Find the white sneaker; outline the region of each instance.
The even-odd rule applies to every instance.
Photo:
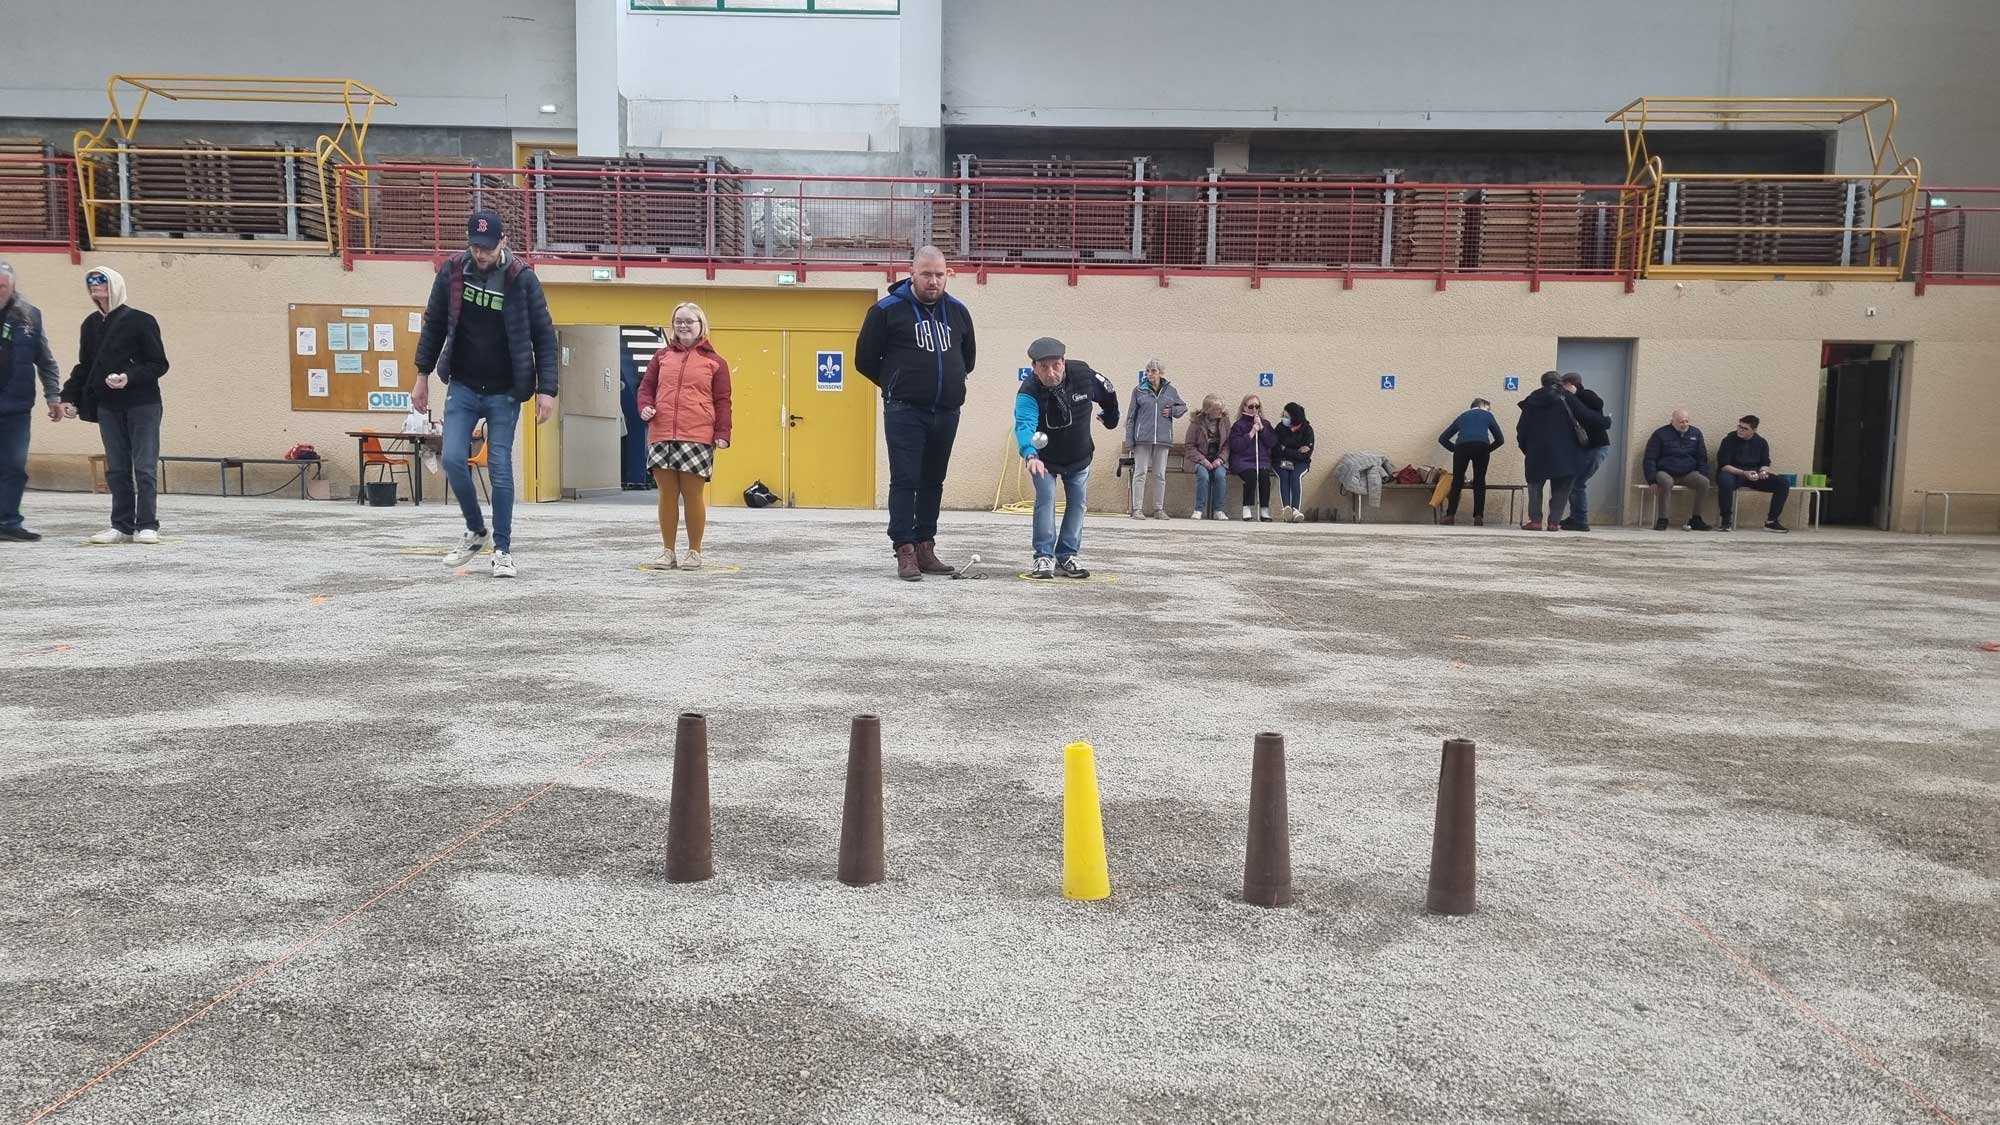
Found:
[[[120,532],[115,529],[106,529],[89,537],[86,542],[99,545],[110,544],[128,543],[133,541],[133,536]]]
[[[1142,511],[1134,509],[1129,513],[1129,517],[1135,520],[1144,519],[1145,517]]]
[[[460,545],[446,554],[443,561],[446,568],[455,569],[462,566],[491,545],[492,539],[490,532],[476,533],[468,530],[464,532]]]
[[[1253,520],[1252,510],[1247,504],[1241,508],[1241,517],[1242,521],[1247,522]]]
[[[510,552],[495,549],[492,556],[492,577],[497,578],[512,578],[517,577],[517,571]]]
[[[1154,511],[1151,515],[1151,519],[1166,520],[1174,518],[1163,509]]]
[[[148,545],[156,545],[160,543],[160,536],[158,531],[153,529],[141,529],[132,536],[133,543]]]
[[[677,568],[677,560],[674,550],[667,550],[654,560],[643,565],[643,569],[660,570],[672,570]]]
[[[691,548],[685,553],[680,564],[681,569],[692,570],[699,570],[703,564],[701,552]]]
[[[1271,510],[1268,507],[1260,508],[1260,519],[1264,522],[1272,522],[1273,518]]]
[[[1294,507],[1291,511],[1291,522],[1302,522],[1306,519],[1303,511]]]
[[[1033,561],[1028,577],[1035,579],[1053,579],[1055,575],[1055,561],[1052,557],[1038,556]]]
[[[1202,520],[1206,518],[1205,514],[1201,510],[1197,510],[1192,514],[1191,518],[1197,520]]]

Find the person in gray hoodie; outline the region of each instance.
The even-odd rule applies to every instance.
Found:
[[[34,542],[42,536],[24,526],[20,507],[27,482],[27,457],[38,381],[52,423],[65,417],[59,402],[59,372],[44,329],[42,313],[18,293],[13,266],[0,261],[0,540]]]
[[[1133,399],[1127,422],[1126,444],[1134,459],[1131,499],[1131,517],[1137,519],[1149,515],[1157,520],[1169,518],[1164,507],[1167,463],[1174,444],[1174,420],[1187,414],[1187,404],[1175,387],[1166,380],[1164,365],[1157,358],[1148,361]]]

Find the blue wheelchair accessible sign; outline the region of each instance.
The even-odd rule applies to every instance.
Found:
[[[1503,377],[1503,390],[1510,392],[1519,391],[1520,381],[1519,377]]]
[[[821,351],[817,353],[816,374],[816,388],[821,391],[844,391],[844,353],[837,351]]]
[[[1263,372],[1259,374],[1259,380],[1258,385],[1261,387],[1273,387],[1275,382],[1275,374],[1270,372]]]
[[[1396,390],[1397,376],[1393,374],[1385,374],[1380,377],[1380,389],[1385,390]]]

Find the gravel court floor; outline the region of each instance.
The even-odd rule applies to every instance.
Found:
[[[50,542],[0,551],[10,612],[0,621],[0,855],[0,1114],[23,1122],[214,1000],[225,999],[44,1119],[60,1121],[1135,1121],[2000,1121],[2000,654],[2000,541],[1853,534],[1524,533],[1499,529],[1135,522],[1092,515],[1084,558],[1113,582],[1025,582],[1025,518],[948,514],[942,552],[983,554],[985,581],[895,583],[877,514],[720,511],[704,554],[727,574],[655,574],[632,569],[658,551],[646,496],[520,510],[515,583],[446,573],[434,553],[456,536],[455,512],[171,496],[160,548],[71,546],[100,525],[104,498],[33,493],[28,510]],[[1439,740],[1453,735],[1480,742],[1481,913],[1463,919],[1421,914]],[[1251,740],[1262,728],[1287,733],[1297,907],[1265,912],[1238,903]],[[884,714],[890,881],[862,891],[832,881],[847,718]],[[667,885],[662,852],[674,714],[710,715],[717,879]],[[1078,737],[1096,744],[1115,895],[1094,905],[1060,899],[1060,745]]]

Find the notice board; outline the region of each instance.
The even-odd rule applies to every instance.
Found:
[[[290,304],[288,350],[293,411],[317,411],[405,413],[416,379],[415,354],[421,327],[422,306]]]

